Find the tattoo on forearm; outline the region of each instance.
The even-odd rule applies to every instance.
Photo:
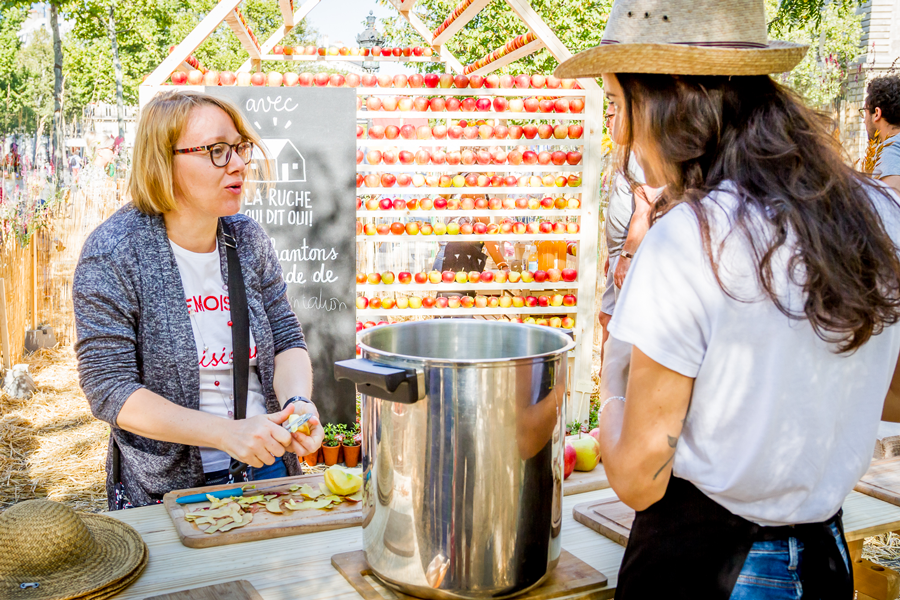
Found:
[[[671,448],[675,448],[678,442],[678,438],[668,435],[667,436],[668,443]]]
[[[653,477],[654,481],[665,468],[673,459],[674,458],[674,454],[667,459],[667,460],[660,468]]]

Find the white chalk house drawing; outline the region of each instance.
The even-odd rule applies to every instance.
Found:
[[[306,182],[305,159],[289,139],[263,139],[262,141],[268,151],[270,167],[271,179],[263,179],[260,170],[260,166],[264,158],[259,148],[255,148],[251,163],[249,180],[261,182]]]

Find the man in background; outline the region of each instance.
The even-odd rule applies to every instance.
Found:
[[[900,193],[900,74],[882,76],[872,80],[867,86],[867,95],[864,106],[861,110],[869,139],[873,139],[877,133],[879,140],[883,140],[881,153],[871,174]]]

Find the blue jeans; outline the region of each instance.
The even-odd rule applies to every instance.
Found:
[[[739,577],[731,595],[731,600],[793,600],[802,598],[803,591],[801,581],[803,562],[803,544],[793,537],[787,540],[758,542],[754,543],[740,573]],[[849,571],[849,553],[841,538],[838,528],[833,524],[829,526]]]
[[[257,481],[261,480],[279,478],[288,476],[287,468],[282,458],[278,458],[272,465],[268,465],[258,468],[250,467],[247,474],[250,481]],[[234,483],[227,469],[220,471],[205,473],[206,485],[221,485]]]

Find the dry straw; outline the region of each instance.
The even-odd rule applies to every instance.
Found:
[[[17,400],[0,393],[0,481],[0,510],[19,501],[34,498],[46,498],[62,502],[79,510],[95,512],[107,509],[104,469],[109,431],[107,424],[93,417],[86,399],[79,387],[74,353],[70,347],[36,353],[27,359],[39,391],[29,400]]]

